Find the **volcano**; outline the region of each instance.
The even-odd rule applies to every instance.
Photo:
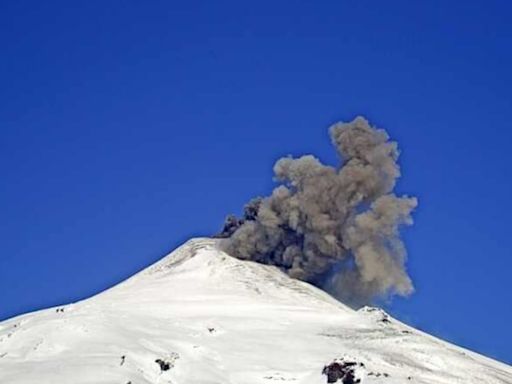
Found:
[[[216,239],[192,239],[153,265],[114,287],[83,301],[19,316],[0,323],[0,384],[261,384],[282,383],[307,384],[335,383],[444,384],[468,383],[512,384],[512,367],[448,343],[413,328],[391,317],[381,309],[369,307],[353,310],[312,285],[291,278],[275,267],[237,259],[218,249]]]

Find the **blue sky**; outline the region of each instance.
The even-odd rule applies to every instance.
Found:
[[[507,362],[512,363],[511,237],[512,95],[512,27],[510,20],[512,5],[507,1],[425,2],[396,1],[168,2],[105,1],[71,2],[7,1],[0,3],[0,169],[2,177],[0,192],[0,319],[41,308],[85,298],[120,281],[153,262],[186,239],[216,232],[228,212],[238,213],[247,199],[272,190],[271,167],[278,156],[313,152],[325,162],[337,161],[326,131],[329,124],[362,114],[399,141],[403,174],[397,192],[417,195],[421,204],[415,214],[415,226],[404,231],[416,293],[408,299],[396,299],[389,304],[389,311],[415,326],[446,339]]]

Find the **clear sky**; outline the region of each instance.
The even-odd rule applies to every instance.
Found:
[[[288,154],[316,153],[326,163],[337,160],[326,131],[329,124],[362,114],[400,142],[403,174],[397,191],[417,195],[421,204],[414,215],[416,224],[403,233],[409,252],[409,267],[417,292],[408,299],[397,299],[389,304],[389,311],[413,325],[451,341],[508,362],[512,363],[512,237],[510,219],[512,212],[512,126],[512,3],[508,1],[181,1],[56,1],[50,2],[5,0],[0,3],[0,295],[0,320],[21,313],[81,299],[105,289],[150,264],[188,238],[218,231],[226,213],[237,212],[250,197],[272,190],[271,167],[276,158]]]

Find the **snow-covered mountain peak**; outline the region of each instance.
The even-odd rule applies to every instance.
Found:
[[[215,239],[192,239],[155,264],[122,283],[89,299],[73,304],[20,316],[0,323],[0,383],[13,384],[50,383],[147,384],[151,383],[240,384],[287,382],[317,384],[330,382],[399,383],[480,383],[497,384],[512,383],[511,367],[449,344],[404,325],[379,309],[367,307],[355,312],[313,286],[290,278],[276,268],[233,258],[218,249]]]
[[[103,300],[116,301],[115,295],[129,295],[136,288],[161,292],[165,292],[164,297],[158,297],[159,300],[175,300],[178,293],[185,293],[189,296],[208,295],[213,303],[213,297],[220,297],[215,302],[221,307],[232,307],[237,300],[244,300],[253,303],[274,303],[281,302],[286,305],[307,306],[312,310],[318,307],[343,312],[349,314],[355,312],[319,289],[299,280],[291,279],[277,268],[248,261],[241,261],[221,251],[217,246],[218,240],[206,238],[199,238],[190,240],[163,258],[158,262],[110,290],[101,294]],[[134,299],[141,303],[144,299],[137,294]]]

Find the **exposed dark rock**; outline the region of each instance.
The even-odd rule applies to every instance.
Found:
[[[380,376],[388,377],[391,376],[387,373],[373,372],[369,372],[368,375],[369,376],[381,377]]]
[[[165,361],[161,359],[157,359],[156,358],[155,363],[159,364],[161,371],[166,371],[170,369],[171,368],[171,364],[170,363]]]
[[[360,379],[356,379],[354,371],[354,367],[358,364],[356,362],[348,361],[342,361],[338,362],[336,361],[324,367],[322,373],[327,376],[327,383],[336,383],[339,379],[344,384],[353,384],[360,383]]]

